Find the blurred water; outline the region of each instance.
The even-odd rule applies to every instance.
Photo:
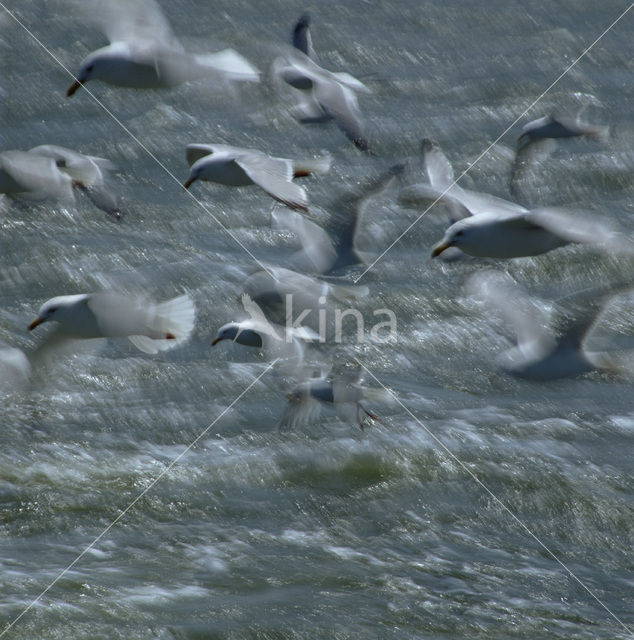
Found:
[[[3,396],[0,447],[2,621],[7,625],[211,423],[209,432],[5,635],[12,638],[628,638],[628,633],[608,611],[632,628],[634,514],[631,449],[634,430],[631,377],[590,376],[544,384],[516,381],[496,372],[495,359],[512,337],[496,317],[487,317],[464,296],[463,278],[482,263],[438,263],[428,255],[448,223],[442,212],[426,215],[362,280],[372,291],[359,309],[391,308],[399,319],[397,343],[350,345],[350,350],[418,419],[394,402],[372,405],[383,421],[361,431],[330,413],[307,429],[280,435],[274,427],[286,400],[269,373],[218,419],[265,368],[261,357],[226,343],[209,348],[217,327],[236,316],[242,282],[257,266],[220,223],[261,260],[278,263],[294,250],[287,235],[270,229],[271,200],[261,191],[198,184],[191,188],[214,216],[204,210],[147,154],[149,149],[180,182],[188,175],[183,149],[188,142],[219,142],[259,148],[284,157],[332,153],[332,172],[305,182],[317,214],[367,177],[406,160],[417,178],[419,142],[425,136],[438,140],[459,174],[628,6],[623,2],[546,2],[353,2],[311,4],[314,43],[325,67],[357,74],[374,92],[359,99],[376,156],[361,155],[333,125],[302,127],[290,117],[288,95],[280,96],[269,84],[228,86],[194,83],[168,91],[133,91],[91,82],[90,89],[142,144],[134,140],[82,90],[67,101],[68,75],[6,13],[0,10],[3,57],[1,149],[26,149],[42,143],[60,144],[114,161],[126,219],[118,226],[83,198],[73,206],[11,204],[4,208],[0,343],[30,350],[43,339],[25,331],[42,303],[51,296],[113,286],[163,299],[188,290],[197,301],[197,331],[185,348],[148,358],[124,340],[64,358],[39,376],[33,390]],[[586,103],[588,118],[612,127],[609,144],[569,140],[535,173],[534,202],[585,208],[626,232],[633,230],[632,15],[628,14],[522,120]],[[232,46],[265,71],[305,6],[283,0],[268,3],[179,0],[162,5],[175,32],[192,51]],[[542,256],[498,264],[546,301],[585,285],[631,276],[631,264],[578,247],[566,247]],[[88,52],[106,41],[62,0],[16,3],[11,8],[45,46],[73,71]],[[460,181],[464,186],[508,197],[508,180],[519,123]],[[421,212],[392,205],[370,213],[380,251],[391,243]],[[607,342],[632,334],[631,301],[615,301],[596,331]],[[535,535],[531,536],[467,472],[468,468]],[[576,581],[536,542],[536,536],[576,575]]]

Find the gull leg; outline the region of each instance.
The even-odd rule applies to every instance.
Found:
[[[361,430],[364,431],[364,423],[365,417],[361,418],[360,412],[363,411],[364,414],[372,420],[378,422],[382,424],[376,415],[370,412],[361,405],[361,403],[357,403],[357,420]]]

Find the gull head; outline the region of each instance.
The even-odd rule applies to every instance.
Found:
[[[63,322],[68,315],[72,314],[72,310],[77,303],[87,298],[86,294],[79,295],[59,296],[51,299],[44,303],[40,309],[37,318],[28,326],[28,330],[31,331],[41,324],[50,321]]]
[[[84,84],[90,80],[97,79],[116,85],[133,87],[140,86],[138,77],[139,71],[135,68],[140,66],[135,63],[129,44],[124,42],[116,42],[92,52],[83,60],[75,80],[65,94],[70,97]]]
[[[263,346],[262,336],[256,331],[252,329],[246,328],[237,322],[231,322],[224,325],[219,329],[216,338],[211,342],[212,346],[223,340],[230,340],[246,346],[251,346],[259,348]]]
[[[459,223],[463,221],[459,221],[449,227],[442,240],[433,247],[432,252],[432,258],[436,258],[447,249],[451,247],[460,247],[465,234],[465,227]]]
[[[84,83],[91,79],[99,76],[100,69],[102,62],[101,50],[97,50],[86,57],[82,62],[78,73],[75,80],[68,89],[66,95],[67,97],[71,97]]]

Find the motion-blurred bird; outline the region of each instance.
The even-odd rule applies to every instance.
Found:
[[[532,121],[523,126],[522,131],[517,142],[517,150],[511,171],[510,186],[510,191],[514,198],[521,198],[530,193],[530,184],[531,172],[538,163],[544,161],[555,149],[557,145],[556,141],[567,138],[586,138],[599,142],[606,142],[609,134],[609,127],[589,124],[581,120],[581,112],[574,116],[566,114],[545,116]]]
[[[304,188],[292,182],[293,178],[307,176],[313,173],[324,174],[330,169],[331,156],[305,160],[297,160],[273,157],[255,149],[250,149],[218,144],[189,144],[186,149],[187,160],[190,165],[190,174],[183,186],[187,189],[197,180],[211,181],[230,186],[240,186],[257,185],[275,199],[293,209],[308,211],[308,197]]]
[[[370,153],[370,145],[365,133],[365,128],[355,92],[371,93],[367,86],[347,72],[330,72],[318,65],[309,32],[309,18],[305,15],[299,19],[293,32],[293,52],[275,59],[272,68],[273,76],[282,80],[296,90],[297,104],[290,110],[293,117],[303,124],[320,123],[334,120],[343,133],[362,151]]]
[[[277,370],[293,375],[303,363],[304,355],[304,342],[313,340],[319,337],[309,329],[301,326],[295,327],[284,326],[269,321],[257,303],[253,301],[249,295],[245,293],[241,297],[243,308],[249,317],[239,321],[232,321],[220,327],[211,345],[214,346],[220,342],[226,340],[245,346],[257,348],[263,352],[267,361],[279,363]]]
[[[152,354],[178,346],[187,340],[193,329],[195,317],[195,305],[190,296],[186,294],[156,305],[141,298],[137,298],[113,292],[99,292],[90,294],[68,295],[54,297],[43,304],[35,320],[27,328],[31,330],[46,322],[55,322],[57,326],[47,337],[46,347],[52,347],[63,341],[117,337],[128,337],[133,344],[142,351]]]
[[[170,26],[157,4],[152,0],[121,0],[108,3],[93,2],[83,7],[87,12],[92,9],[92,18],[97,21],[111,43],[92,52],[83,60],[75,80],[67,91],[67,97],[71,96],[84,84],[90,80],[99,80],[113,85],[135,88],[169,88],[190,81],[214,75],[232,80],[259,81],[259,71],[232,48],[211,54],[188,54],[174,35]]]
[[[395,197],[391,189],[400,182],[405,165],[395,165],[379,176],[368,179],[356,189],[338,198],[328,206],[329,219],[323,227],[301,215],[287,211],[274,211],[272,215],[276,227],[291,230],[299,239],[302,249],[292,257],[294,269],[311,273],[327,275],[338,273],[343,269],[357,265],[368,264],[378,253],[376,234],[369,224],[369,219],[374,212],[374,221],[383,217],[383,208],[388,199]]]
[[[111,162],[103,158],[85,155],[70,149],[56,145],[39,145],[27,151],[11,150],[0,153],[0,192],[13,198],[34,201],[53,200],[70,207],[75,201],[74,191],[79,191],[87,196],[93,204],[119,221],[121,216],[117,197],[110,183],[109,172],[114,166]]]
[[[363,386],[359,371],[349,371],[330,375],[322,373],[318,376],[307,378],[294,385],[287,395],[288,403],[286,408],[278,423],[278,427],[282,432],[305,426],[318,419],[321,412],[322,406],[331,406],[347,420],[354,421],[363,431],[367,417],[379,423],[378,417],[364,407],[361,401],[365,399],[381,399],[385,395],[382,390],[372,389]]]
[[[517,346],[503,353],[497,360],[502,370],[517,377],[543,381],[578,375],[595,370],[616,371],[616,359],[609,353],[587,351],[584,346],[587,336],[591,332],[607,303],[615,296],[632,290],[632,285],[623,286],[617,285],[584,290],[557,300],[557,312],[553,330],[547,328],[548,322],[544,308],[526,294],[510,277],[497,271],[482,271],[473,275],[467,283],[467,291],[488,305],[487,310],[500,315],[503,319],[517,334]]]

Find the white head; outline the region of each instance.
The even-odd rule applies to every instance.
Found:
[[[28,326],[29,332],[41,324],[48,321],[63,322],[68,313],[80,302],[87,298],[87,294],[81,294],[77,295],[59,296],[51,299],[44,303],[40,309],[37,318]]]
[[[460,247],[463,241],[465,234],[471,226],[469,222],[470,218],[466,218],[458,221],[448,228],[442,240],[433,247],[432,252],[432,257],[434,258],[440,255],[442,252],[451,247]]]
[[[116,84],[121,84],[119,77],[122,71],[121,67],[126,65],[130,60],[130,49],[128,44],[124,42],[116,42],[96,50],[89,54],[82,62],[76,79],[72,84],[67,91],[67,97],[71,97],[80,87],[88,81],[94,79],[99,79]]]
[[[246,346],[251,346],[261,348],[263,344],[262,336],[253,329],[243,327],[239,322],[231,322],[224,325],[219,329],[216,337],[212,342],[212,346],[223,340],[230,340]]]

